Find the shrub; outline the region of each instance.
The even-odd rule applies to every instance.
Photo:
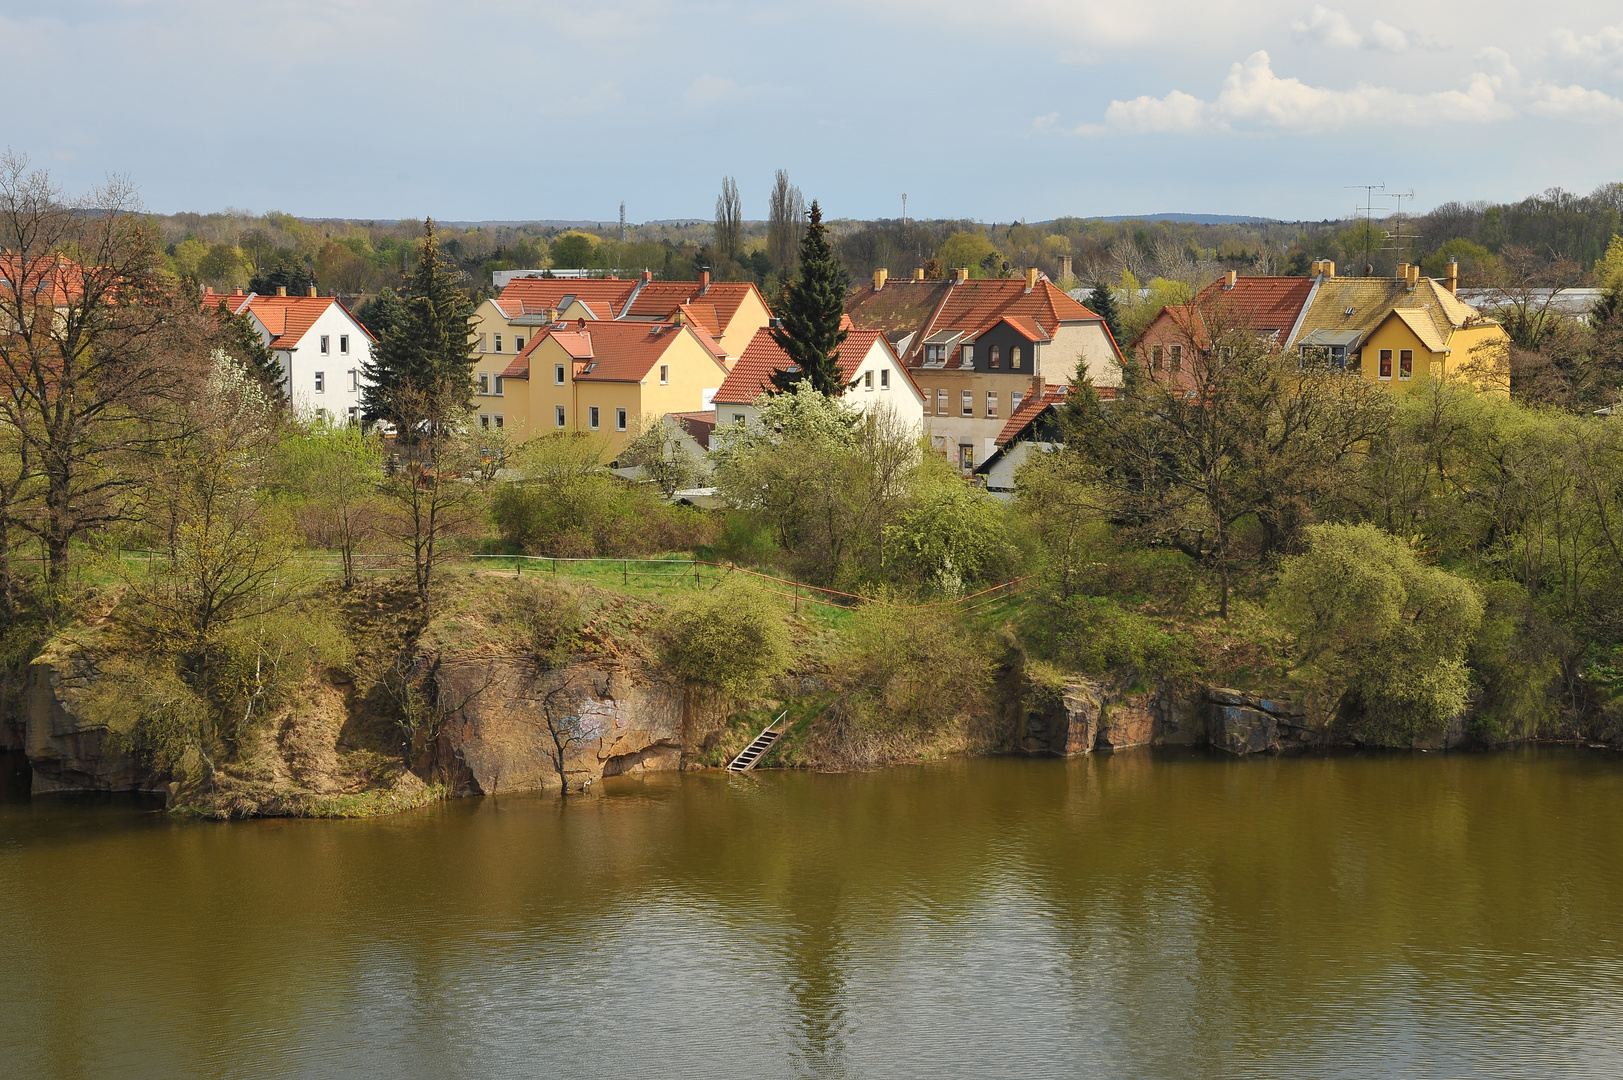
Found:
[[[670,604],[659,627],[663,656],[668,666],[688,684],[738,701],[761,695],[786,671],[790,659],[789,638],[785,616],[776,598],[745,584],[728,582],[716,588],[683,596]]]
[[[916,501],[897,524],[884,528],[884,558],[886,569],[894,576],[941,595],[957,596],[969,588],[1003,582],[1013,577],[1022,555],[1014,540],[1014,521],[999,501],[970,489],[933,459],[927,475],[916,479]]]
[[[1116,669],[1129,669],[1142,679],[1174,679],[1188,676],[1192,670],[1191,660],[1177,640],[1148,617],[1125,608],[1109,597],[1075,596],[1042,598],[1027,607],[1022,636],[1039,655],[1070,669],[1098,676]]]
[[[1466,706],[1469,677],[1463,656],[1482,623],[1483,598],[1473,583],[1444,570],[1423,565],[1408,543],[1366,525],[1316,525],[1307,529],[1308,552],[1284,560],[1273,596],[1274,607],[1296,638],[1298,675],[1340,707],[1341,714],[1372,741],[1401,743],[1442,727]]]

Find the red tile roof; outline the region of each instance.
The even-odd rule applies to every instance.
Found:
[[[1227,326],[1241,327],[1260,333],[1278,333],[1281,344],[1295,325],[1312,294],[1315,279],[1299,277],[1239,276],[1233,289],[1225,288],[1225,278],[1220,278],[1203,289],[1191,303],[1165,308],[1166,317],[1194,330],[1200,347],[1209,347],[1205,327],[1209,313]],[[1135,346],[1162,317],[1158,316],[1134,340]]]
[[[575,362],[577,381],[640,382],[682,334],[691,334],[715,357],[721,356],[713,341],[698,328],[667,323],[592,321],[582,320],[539,331],[503,373],[504,378],[525,378],[529,376],[531,354],[547,339],[555,339]],[[717,359],[717,366],[723,373],[726,369]]]
[[[236,315],[246,311],[255,316],[271,336],[269,346],[273,349],[291,350],[298,347],[304,335],[329,308],[336,306],[343,310],[355,327],[371,341],[377,340],[337,297],[283,296],[263,296],[249,294],[243,298],[221,297],[234,305]]]
[[[572,296],[584,303],[600,320],[618,318],[639,282],[614,278],[586,279],[514,278],[507,284],[493,302],[510,319],[524,314],[539,315],[560,307],[563,298]]]
[[[761,328],[756,334],[718,390],[713,400],[729,404],[746,404],[754,401],[771,386],[770,376],[774,372],[788,369],[793,361],[771,336],[770,328]],[[884,341],[881,332],[874,330],[850,330],[838,349],[839,378],[844,382],[852,381],[859,366],[877,341]],[[884,342],[885,348],[889,351],[889,342]]]
[[[703,411],[669,413],[668,417],[679,425],[703,450],[709,450],[711,437],[717,424],[717,414],[715,409]]]
[[[700,281],[652,281],[644,284],[631,301],[624,317],[636,319],[670,319],[685,305],[689,308],[690,317],[714,336],[723,334],[745,299],[753,292],[759,299],[759,292],[752,282],[710,282],[707,287]]]
[[[1028,397],[1008,419],[996,439],[996,445],[1003,447],[1014,441],[1047,410],[1065,402],[1069,387],[1064,385],[1047,384],[1041,397]],[[1115,400],[1116,387],[1096,387],[1095,391],[1102,400]]]
[[[1028,319],[1042,330],[1045,341],[1051,338],[1062,322],[1101,321],[1099,317],[1048,280],[1040,280],[1034,289],[1027,292],[1024,279],[973,279],[953,283],[922,332],[920,339],[946,330],[972,334],[992,325],[1000,318],[1018,317]]]

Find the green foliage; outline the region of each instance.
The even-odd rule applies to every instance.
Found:
[[[309,289],[317,285],[314,273],[309,267],[283,259],[279,259],[273,268],[254,273],[249,282],[248,291],[262,295],[276,295],[278,288],[283,288],[289,296],[305,295]]]
[[[224,354],[244,367],[257,379],[267,395],[279,399],[285,396],[284,375],[280,362],[261,336],[251,316],[246,313],[232,314],[225,301],[221,300],[215,313]]]
[[[903,512],[897,522],[884,528],[884,565],[895,580],[917,583],[927,592],[953,597],[978,587],[1000,583],[1014,578],[1021,559],[1015,524],[997,499],[965,486],[945,461],[931,454],[924,457],[913,478],[911,506]]]
[[[1441,728],[1465,708],[1469,678],[1463,658],[1483,619],[1484,601],[1476,585],[1447,571],[1422,564],[1409,544],[1365,525],[1316,525],[1308,528],[1308,551],[1283,561],[1272,601],[1283,623],[1295,634],[1298,672],[1341,709],[1343,714],[1369,741],[1402,743]]]
[[[595,265],[594,256],[599,246],[598,238],[590,234],[572,230],[561,235],[553,241],[550,250],[551,266],[563,269],[589,268]]]
[[[557,669],[567,662],[579,646],[579,635],[585,620],[579,594],[566,587],[533,579],[519,578],[503,591],[494,615],[499,623],[513,631],[516,645],[533,658],[543,670]]]
[[[1027,605],[1022,615],[1022,638],[1036,655],[1072,670],[1096,676],[1127,669],[1142,679],[1181,679],[1193,675],[1193,661],[1172,635],[1156,620],[1106,596],[1048,594]]]
[[[677,490],[694,486],[704,474],[704,464],[688,448],[689,440],[684,437],[684,433],[669,417],[652,416],[644,418],[641,428],[620,452],[618,459],[622,466],[636,466],[642,468],[643,476],[655,484],[666,498],[670,498]]]
[[[1096,281],[1087,297],[1086,306],[1103,319],[1113,338],[1120,344],[1124,344],[1122,317],[1112,287],[1102,281]]]
[[[763,696],[788,668],[790,657],[789,636],[782,604],[774,597],[734,579],[714,589],[683,595],[670,604],[658,629],[665,663],[686,683],[737,701]]]
[[[362,400],[366,421],[385,420],[404,433],[414,431],[425,418],[420,401],[433,400],[441,414],[471,408],[473,385],[468,365],[474,302],[457,284],[458,272],[447,262],[441,252],[432,220],[426,221],[415,275],[402,287],[399,318],[374,347],[364,369],[369,383]]]
[[[949,236],[942,242],[936,257],[949,272],[954,269],[967,268],[973,278],[995,276],[997,268],[1002,258],[1001,254],[984,232],[958,231]]]
[[[789,369],[771,374],[773,386],[779,391],[789,391],[799,382],[808,382],[818,393],[833,396],[847,388],[839,374],[838,347],[848,334],[840,328],[849,280],[829,244],[820,207],[814,199],[809,212],[809,223],[800,245],[797,276],[787,290],[787,301],[780,313],[783,325],[772,329],[773,340],[784,349],[792,363]]]

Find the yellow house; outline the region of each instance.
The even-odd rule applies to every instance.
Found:
[[[1509,396],[1508,335],[1498,322],[1485,316],[1455,295],[1456,276],[1441,281],[1420,275],[1418,266],[1400,264],[1397,278],[1335,277],[1333,263],[1316,264],[1314,290],[1291,343],[1302,351],[1319,350],[1360,377],[1377,382],[1392,392],[1404,393],[1428,378],[1463,380],[1486,392]]]
[[[633,293],[649,279],[649,274],[640,279],[566,279],[520,278],[510,281],[497,297],[483,301],[474,312],[471,345],[473,372],[480,413],[504,415],[506,402],[483,399],[504,397],[503,370],[547,324],[559,320],[611,320],[622,315]]]
[[[718,343],[724,352],[729,370],[750,345],[758,331],[768,326],[772,316],[757,287],[752,282],[714,282],[706,270],[697,282],[681,281],[649,281],[646,274],[637,291],[628,299],[623,313],[616,319],[670,321],[681,316],[702,329]]]
[[[524,438],[560,431],[601,433],[608,438],[611,455],[620,449],[645,416],[701,411],[727,376],[722,349],[703,329],[688,322],[592,322],[583,319],[545,329],[503,370],[505,426]]]

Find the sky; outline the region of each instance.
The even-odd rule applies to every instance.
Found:
[[[1511,200],[1555,186],[1582,193],[1623,177],[1623,3],[1588,0],[1321,3],[1262,0],[824,0],[818,3],[650,0],[328,0],[206,5],[165,0],[0,0],[10,106],[0,110],[0,145],[26,155],[70,192],[87,190],[113,173],[130,178],[152,211],[241,209],[363,219],[433,216],[448,220],[616,219],[623,199],[631,221],[711,217],[723,176],[737,177],[746,218],[763,218],[778,167],[831,217],[897,217],[950,218],[1002,221],[1163,212],[1247,214],[1292,220],[1350,216],[1371,183],[1414,198],[1376,204],[1421,211],[1450,200]]]

